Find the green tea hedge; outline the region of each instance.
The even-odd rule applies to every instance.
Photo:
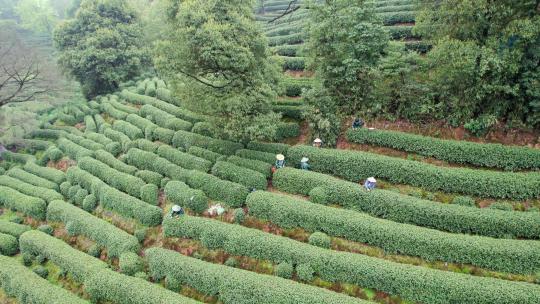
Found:
[[[133,148],[128,151],[126,160],[130,164],[135,166],[140,169],[146,170],[153,171],[169,178],[182,181],[186,181],[188,175],[190,171],[178,166],[163,158],[153,153],[134,148]]]
[[[26,195],[38,197],[44,200],[48,203],[54,200],[63,199],[62,195],[54,190],[48,188],[40,187],[27,183],[15,178],[13,178],[7,175],[0,175],[0,185],[4,186],[9,187],[22,193]]]
[[[13,236],[8,234],[0,233],[0,256],[2,255],[11,256],[16,254],[18,250],[18,243],[17,238]]]
[[[158,248],[149,248],[145,253],[152,276],[157,279],[166,277],[166,278],[189,286],[208,296],[217,296],[222,303],[246,304],[250,303],[281,304],[321,304],[325,303],[332,304],[359,303],[368,304],[369,302],[351,297],[338,293],[273,276],[265,275],[222,265],[214,264],[185,256],[174,251]]]
[[[140,115],[152,121],[159,126],[167,129],[171,129],[175,131],[179,130],[183,130],[190,131],[193,125],[191,122],[177,118],[177,117],[165,111],[159,109],[151,105],[144,105],[140,110]]]
[[[126,121],[121,120],[117,120],[113,123],[112,127],[114,131],[115,130],[123,133],[128,136],[131,140],[139,139],[140,138],[144,138],[144,134],[143,131],[134,125]]]
[[[110,139],[121,144],[122,145],[122,149],[125,151],[129,150],[132,144],[131,139],[125,134],[121,132],[114,130],[111,128],[106,128],[103,132],[104,135]]]
[[[378,13],[377,15],[383,20],[383,24],[386,25],[394,25],[400,23],[411,23],[415,22],[416,12],[414,11],[403,11],[401,12],[394,12]]]
[[[9,209],[20,212],[28,216],[32,217],[36,219],[41,220],[45,219],[46,202],[42,199],[37,197],[31,196],[26,195],[8,187],[0,186],[0,204]]]
[[[99,161],[114,169],[123,173],[129,174],[132,175],[136,173],[137,172],[137,168],[126,164],[115,157],[110,153],[106,151],[102,150],[99,150],[95,151],[95,158]]]
[[[237,156],[230,156],[227,160],[227,162],[232,163],[238,166],[246,168],[251,170],[256,171],[262,174],[267,178],[270,178],[272,174],[272,165],[266,162],[260,161],[258,160],[242,158]]]
[[[277,113],[282,113],[283,117],[287,117],[299,120],[302,119],[302,114],[303,108],[299,106],[290,105],[282,104],[273,104],[272,106],[272,110]],[[290,137],[288,136],[282,136],[278,138]],[[278,132],[284,132],[279,130],[278,128]],[[299,130],[295,132],[299,132]],[[291,135],[294,136],[296,135]]]
[[[8,162],[24,164],[27,162],[31,161],[35,161],[35,157],[32,155],[7,151],[3,151],[5,152],[0,153],[0,159],[5,161]]]
[[[50,189],[54,190],[58,190],[58,184],[54,182],[50,181],[46,179],[25,171],[19,168],[13,168],[6,172],[6,175],[20,180],[26,183],[36,186]]]
[[[134,219],[147,226],[158,226],[162,220],[162,210],[158,207],[147,203],[134,197],[110,187],[101,190],[100,203],[104,208],[114,211],[126,217]]]
[[[147,170],[140,170],[135,173],[135,176],[140,178],[148,184],[153,184],[157,186],[160,186],[163,176],[160,174],[156,172]]]
[[[276,133],[277,138],[281,139],[293,137],[296,137],[300,135],[300,127],[298,123],[294,122],[289,122],[291,123],[283,123],[279,124]]]
[[[270,164],[274,164],[276,160],[276,154],[272,153],[265,152],[253,150],[243,149],[236,151],[236,155],[243,158],[251,159],[261,161]]]
[[[186,182],[191,188],[200,189],[211,199],[221,201],[227,204],[231,207],[239,207],[243,205],[248,194],[248,190],[245,186],[229,181],[223,180],[215,176],[198,171],[193,170],[188,173]]]
[[[116,108],[109,102],[103,102],[101,106],[103,112],[109,115],[110,117],[121,120],[125,119],[129,113],[127,112],[122,111]]]
[[[172,142],[173,138],[175,134],[175,131],[168,129],[159,127],[154,130],[153,135],[154,140],[158,140],[159,141],[170,145]]]
[[[57,200],[50,203],[47,209],[47,220],[54,222],[61,222],[72,227],[72,231],[76,231],[77,235],[82,235],[94,241],[102,247],[107,249],[109,257],[119,257],[122,253],[129,252],[137,252],[140,248],[138,241],[135,237],[107,222],[79,208],[65,202]]]
[[[160,145],[151,141],[144,139],[139,139],[135,141],[136,147],[140,149],[145,151],[154,153],[156,152]]]
[[[68,156],[73,159],[76,160],[83,157],[88,156],[93,156],[93,151],[87,149],[65,138],[60,138],[57,142],[58,148]]]
[[[142,130],[145,135],[146,139],[152,140],[152,138],[147,136],[151,136],[153,134],[153,130],[157,128],[158,126],[151,121],[136,114],[131,114],[127,116],[126,121],[131,124]]]
[[[266,189],[267,185],[267,180],[265,175],[259,172],[224,161],[217,161],[212,168],[212,174],[220,178],[234,182],[245,186],[249,189],[257,189],[261,190]]]
[[[290,161],[299,162],[302,157],[309,157],[312,171],[332,174],[356,182],[361,181],[370,176],[385,179],[393,183],[398,183],[421,187],[431,190],[439,190],[452,193],[460,193],[484,197],[519,199],[531,199],[540,197],[540,173],[517,173],[499,172],[462,168],[441,167],[421,162],[390,157],[366,152],[329,149],[320,149],[308,146],[296,146],[289,149],[287,154]]]
[[[383,146],[414,153],[454,163],[466,164],[470,164],[478,166],[499,168],[508,170],[531,169],[536,169],[540,168],[540,150],[526,147],[510,146],[506,146],[499,144],[487,144],[464,141],[447,140],[395,131],[375,130],[360,129],[347,131],[347,139],[352,142]]]
[[[15,223],[5,220],[0,220],[0,233],[11,235],[17,238],[17,239],[25,232],[31,230],[30,226]]]
[[[207,149],[202,148],[195,146],[191,146],[187,151],[188,153],[198,157],[203,158],[212,162],[213,163],[217,161],[218,159],[226,157],[224,155],[217,153],[214,152]]]
[[[18,260],[0,255],[0,284],[7,295],[17,298],[22,303],[44,303],[67,304],[88,304],[88,302],[79,298],[68,291],[58,286],[52,284],[21,264]]]
[[[540,239],[540,213],[513,212],[462,206],[451,204],[443,204],[385,190],[374,190],[370,192],[365,191],[360,185],[315,172],[290,168],[278,169],[273,176],[273,185],[282,191],[312,196],[312,201],[324,204],[338,204],[350,209],[362,211],[377,217],[384,218],[403,223],[408,223],[450,232],[482,235],[494,237],[504,237],[511,236],[523,238]],[[313,196],[315,190],[324,197],[315,200]]]
[[[84,134],[84,137],[100,144],[104,146],[106,151],[116,156],[117,155],[122,151],[122,146],[120,142],[117,142],[112,140],[103,134],[100,133],[88,132]]]
[[[95,151],[96,150],[100,149],[104,149],[104,145],[98,143],[84,137],[72,134],[66,134],[65,137],[75,143],[87,149]]]
[[[232,155],[238,150],[243,148],[243,144],[225,140],[216,139],[198,134],[184,131],[180,130],[175,133],[172,142],[173,146],[182,148],[186,150],[192,146],[196,146],[207,149],[220,154],[228,155]]]
[[[85,133],[86,131],[91,132],[95,132],[97,131],[97,127],[93,117],[92,115],[88,115],[86,116],[85,116],[84,120],[86,128],[85,129]]]
[[[45,179],[57,184],[61,184],[66,179],[65,174],[61,171],[53,168],[37,166],[35,163],[29,162],[22,168],[26,171],[30,173]]]
[[[136,197],[140,197],[140,190],[145,184],[143,180],[134,176],[119,171],[108,166],[108,165],[90,157],[84,157],[79,160],[78,165],[81,169],[85,170],[104,181],[110,186],[119,190],[124,191],[129,194]]]
[[[285,155],[290,147],[290,146],[286,144],[280,143],[271,143],[255,142],[251,142],[247,144],[247,149],[256,150],[264,152],[276,154],[280,153]]]
[[[429,261],[440,261],[470,264],[498,271],[514,273],[534,273],[540,270],[540,241],[534,241],[495,239],[487,237],[447,233],[432,229],[375,218],[365,214],[349,210],[324,206],[288,196],[261,191],[257,191],[248,196],[246,202],[251,215],[270,221],[286,229],[300,227],[310,231],[321,231],[336,237],[341,237],[350,240],[377,246],[392,254],[402,254],[418,256]]]
[[[168,199],[173,203],[192,210],[197,213],[201,213],[205,211],[208,207],[209,200],[206,196],[203,191],[196,189],[191,188],[186,184],[182,182],[178,181],[169,181],[164,188],[165,193]]]
[[[318,276],[327,281],[355,284],[367,288],[371,288],[414,301],[428,304],[451,303],[487,304],[498,303],[538,303],[540,299],[540,285],[474,276],[388,261],[354,253],[334,251],[317,247],[291,239],[238,225],[225,223],[215,220],[185,215],[178,219],[166,220],[163,225],[165,236],[184,237],[200,240],[207,248],[220,248],[231,254],[276,262],[287,262],[297,265],[309,265]]]
[[[204,172],[208,172],[212,167],[212,162],[202,158],[186,153],[167,145],[162,145],[157,149],[157,154],[173,163],[186,169],[191,169],[198,170]]]
[[[108,265],[104,262],[72,247],[61,240],[42,232],[36,230],[32,230],[24,233],[19,240],[21,253],[33,256],[41,255],[61,268],[73,276],[75,280],[82,283],[90,275],[97,271],[107,269]]]

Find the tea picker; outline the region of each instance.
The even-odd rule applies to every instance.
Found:
[[[276,157],[275,168],[278,169],[285,167],[285,156],[281,154],[277,154]]]
[[[364,126],[364,122],[361,118],[357,117],[353,122],[352,127],[354,129],[359,129],[363,127]]]
[[[303,157],[301,160],[300,167],[303,170],[308,170],[310,169],[310,165],[308,163],[309,159],[307,157]]]
[[[364,187],[368,190],[366,191],[370,191],[376,188],[376,184],[377,182],[375,178],[374,177],[371,177],[367,178],[364,184]]]
[[[185,214],[183,208],[178,205],[173,205],[170,215],[170,217],[175,218],[177,218]]]
[[[321,148],[323,142],[322,141],[320,138],[316,138],[313,142],[313,147],[320,148]]]

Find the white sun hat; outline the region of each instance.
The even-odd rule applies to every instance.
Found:
[[[181,207],[177,205],[175,205],[172,207],[172,211],[174,212],[178,212],[181,211]]]
[[[276,157],[276,159],[280,161],[285,159],[284,155],[280,154],[277,154]]]
[[[375,183],[377,182],[375,178],[373,177],[369,177],[367,180],[368,182]]]
[[[316,143],[322,143],[322,140],[319,138],[317,138],[313,141]]]
[[[309,158],[305,157],[304,156],[301,160],[301,162],[308,162],[309,160]]]

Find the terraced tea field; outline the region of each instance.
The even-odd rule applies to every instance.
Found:
[[[129,84],[121,91],[85,104],[71,103],[50,117],[51,122],[30,135],[35,154],[4,152],[0,164],[0,300],[7,303],[117,303],[121,304],[196,303],[409,303],[540,304],[540,172],[540,150],[521,147],[448,141],[397,132],[358,130],[346,133],[350,142],[386,147],[444,161],[450,165],[435,165],[422,161],[353,150],[320,149],[309,146],[253,142],[246,145],[208,136],[206,117],[187,110],[172,96],[164,81],[156,78]],[[376,176],[381,186],[369,193],[358,184],[370,176]],[[298,124],[283,123],[282,138],[298,136]],[[272,172],[275,154],[286,155],[286,167]],[[169,214],[174,204],[184,207],[185,214],[174,218]],[[310,158],[311,171],[298,169],[302,157]],[[278,2],[265,8],[267,14],[282,8]],[[478,207],[481,200],[499,201],[486,208]],[[379,5],[382,14],[391,9]],[[404,187],[415,190],[408,193],[401,191]]]

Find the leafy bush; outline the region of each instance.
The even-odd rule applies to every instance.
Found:
[[[401,12],[395,12],[379,13],[378,15],[382,18],[384,25],[394,25],[400,23],[410,23],[415,22],[415,18],[416,12],[414,11],[403,11]]]
[[[31,227],[28,226],[15,223],[4,220],[0,220],[0,233],[11,235],[17,238],[17,240],[20,236],[20,235],[27,231],[31,230]]]
[[[367,304],[365,301],[323,289],[272,276],[264,275],[236,268],[210,263],[182,255],[174,251],[158,248],[152,248],[145,251],[149,266],[151,275],[155,279],[167,277],[167,281],[171,280],[185,284],[208,296],[216,296],[224,303],[245,304],[249,303],[286,304],[308,303],[329,304],[346,304],[350,303]]]
[[[193,188],[202,190],[210,199],[222,201],[232,207],[238,207],[242,206],[248,193],[248,189],[244,186],[230,181],[223,180],[215,176],[198,171],[193,170],[188,174],[186,183]]]
[[[138,242],[142,244],[144,241],[146,237],[148,229],[146,228],[141,228],[134,231],[134,236],[137,238]]]
[[[124,151],[128,150],[131,144],[131,139],[125,134],[121,132],[114,130],[111,128],[106,128],[103,132],[104,135],[110,139],[121,144]]]
[[[263,174],[266,178],[270,178],[272,174],[272,165],[266,162],[261,161],[257,160],[243,158],[236,156],[230,156],[226,161],[234,164]]]
[[[540,168],[540,150],[526,147],[506,146],[499,144],[486,144],[463,141],[446,140],[401,132],[359,129],[347,131],[347,139],[352,142],[359,143],[364,143],[388,147],[439,159],[453,163],[470,164],[478,166],[500,168],[509,170],[530,169],[535,169]]]
[[[128,165],[123,162],[119,160],[112,154],[106,151],[102,150],[99,150],[95,151],[95,158],[99,161],[115,170],[120,171],[120,172],[132,175],[136,173],[137,172],[137,168],[133,166]]]
[[[37,267],[33,269],[33,272],[42,278],[46,279],[48,277],[49,273],[48,269],[42,266],[37,266]]]
[[[376,190],[369,192],[364,190],[357,184],[345,181],[323,174],[315,172],[290,168],[284,168],[277,171],[273,177],[273,186],[282,191],[307,195],[315,188],[320,187],[325,193],[324,197],[328,201],[317,203],[338,204],[350,209],[358,210],[377,217],[386,218],[397,222],[406,223],[458,233],[476,234],[494,237],[503,237],[507,235],[512,235],[519,237],[537,239],[540,234],[540,228],[537,224],[540,220],[540,214],[529,214],[521,212],[508,212],[497,210],[474,208],[451,204],[443,204],[416,198],[385,190]]]
[[[97,198],[92,194],[88,194],[84,199],[82,203],[82,209],[90,213],[97,207]]]
[[[7,208],[20,212],[28,216],[32,217],[36,219],[41,220],[45,219],[46,203],[43,199],[23,194],[11,188],[3,186],[0,186],[0,204]]]
[[[300,120],[303,118],[303,109],[301,106],[282,104],[273,104],[272,108],[274,112],[280,113],[284,116],[282,117],[287,117],[295,119]],[[282,129],[284,125],[288,125],[292,126],[292,122],[287,124],[280,124]],[[284,131],[279,131],[282,132]]]
[[[153,184],[146,184],[140,189],[141,195],[141,200],[148,203],[152,205],[158,205],[158,203],[159,189],[157,185]]]
[[[279,277],[287,279],[291,279],[294,271],[294,269],[293,265],[287,262],[283,262],[281,263],[280,263],[275,267],[274,274]]]
[[[58,184],[56,183],[40,177],[31,173],[29,173],[19,168],[13,168],[6,172],[6,175],[17,179],[23,182],[39,187],[46,188],[54,190],[58,190],[59,188]]]
[[[182,182],[178,181],[171,181],[167,183],[164,189],[166,195],[169,200],[173,203],[189,209],[197,213],[201,213],[205,211],[208,207],[208,203],[209,201],[204,192],[200,190],[192,189],[186,184]]]
[[[109,102],[103,102],[101,107],[103,112],[108,114],[111,117],[121,120],[126,119],[127,115],[129,115],[129,113],[127,112],[125,112],[116,108]]]
[[[266,189],[267,183],[266,176],[259,172],[246,168],[235,165],[235,164],[224,161],[218,161],[212,168],[212,174],[220,178],[234,182],[245,186],[249,189],[257,189],[261,190]]]
[[[154,139],[162,142],[168,144],[172,144],[172,141],[175,133],[173,130],[162,128],[156,128],[153,133],[153,135]]]
[[[526,174],[489,171],[464,168],[457,168],[441,167],[425,163],[380,155],[366,152],[329,149],[320,149],[308,146],[295,146],[288,150],[288,159],[294,162],[299,162],[302,157],[309,157],[312,171],[332,174],[356,182],[363,180],[370,176],[386,179],[393,183],[400,183],[453,193],[460,193],[485,197],[520,199],[536,198],[540,196],[540,180],[537,173]]]
[[[50,225],[48,225],[44,224],[46,225],[41,225],[36,229],[38,230],[45,233],[49,235],[53,235],[54,231],[54,227],[53,229]]]
[[[206,159],[212,162],[213,163],[217,161],[219,159],[224,157],[224,155],[202,148],[195,146],[191,146],[187,151],[188,153],[198,157]]]
[[[85,138],[84,137],[72,134],[66,134],[65,137],[70,140],[79,145],[87,149],[94,151],[100,149],[104,149],[104,145],[101,144],[92,140]]]
[[[93,156],[93,151],[87,149],[65,138],[60,138],[57,142],[58,148],[64,153],[71,158],[75,160],[77,160],[80,158],[87,156]]]
[[[330,248],[331,244],[331,240],[329,236],[327,234],[320,232],[315,232],[310,235],[309,240],[309,244],[320,247],[325,248]]]
[[[136,114],[131,114],[126,117],[126,121],[130,123],[138,128],[144,132],[145,136],[148,140],[152,140],[153,133],[154,132],[152,131],[159,127],[151,121]]]
[[[192,130],[191,128],[191,132],[210,137],[214,136],[214,134],[213,129],[211,124],[207,122],[199,122],[194,124]]]
[[[5,151],[1,153],[0,158],[1,159],[7,162],[10,162],[24,164],[30,161],[35,161],[35,157],[33,155],[18,153],[9,151]]]
[[[139,139],[135,141],[136,143],[136,147],[142,150],[149,152],[155,153],[159,147],[160,145],[151,141],[144,139]]]
[[[192,146],[196,146],[210,150],[214,152],[226,155],[232,155],[238,150],[243,148],[243,144],[224,140],[216,139],[198,134],[193,133],[180,130],[176,132],[173,138],[172,142],[174,147],[180,147],[186,150]]]
[[[187,176],[190,171],[176,165],[163,158],[156,155],[156,154],[144,151],[139,149],[133,148],[128,151],[127,156],[127,162],[141,169],[153,171],[168,177],[172,179],[183,181],[187,181]]]
[[[60,222],[66,224],[71,223],[71,225],[75,225],[74,230],[88,238],[94,241],[101,246],[107,248],[108,252],[111,257],[117,257],[126,252],[137,252],[140,248],[136,238],[111,224],[94,216],[93,215],[63,201],[55,201],[50,203],[47,209],[47,221]]]
[[[84,199],[89,195],[89,192],[85,189],[79,189],[75,195],[72,199],[75,205],[82,207]]]
[[[62,151],[55,146],[50,148],[45,152],[45,156],[48,158],[47,161],[50,160],[56,162],[58,161],[64,156]]]
[[[308,264],[299,264],[301,265],[297,265],[296,270],[298,278],[302,281],[309,282],[313,280],[314,276],[314,271],[312,267]]]
[[[345,209],[339,209],[315,204],[302,200],[267,192],[256,192],[249,195],[246,203],[249,208],[251,215],[270,221],[286,229],[299,227],[312,231],[321,231],[337,237],[378,246],[387,252],[419,256],[429,261],[438,260],[474,265],[494,270],[515,273],[530,273],[540,269],[540,262],[537,261],[540,256],[540,244],[535,241],[530,241],[499,239],[461,234],[454,234],[381,219],[374,218],[368,215]],[[309,238],[309,244],[326,248],[330,247],[330,239],[325,233],[315,232]]]
[[[95,159],[87,157],[83,157],[78,161],[78,165],[81,169],[85,170],[101,179],[114,188],[124,191],[129,194],[136,197],[140,197],[141,193],[141,189],[145,184],[143,180],[134,176],[119,171]]]
[[[166,129],[170,129],[175,131],[179,130],[183,130],[188,131],[192,129],[193,125],[190,121],[182,120],[167,112],[159,109],[151,105],[144,105],[140,110],[140,115],[152,121],[159,126]]]
[[[292,34],[279,36],[269,37],[269,45],[272,46],[282,45],[287,44],[287,45],[298,44],[303,43],[305,34],[302,32],[298,32],[300,33],[294,33]]]
[[[145,182],[148,184],[153,184],[157,186],[160,186],[163,176],[159,173],[147,170],[142,170],[136,172],[135,176],[140,178]]]
[[[2,255],[11,256],[16,254],[18,250],[18,242],[16,237],[8,234],[0,233],[0,254]]]
[[[34,185],[27,183],[15,178],[13,178],[7,175],[0,175],[0,185],[4,186],[9,187],[22,193],[26,195],[38,197],[48,202],[59,199],[63,199],[62,195],[54,190],[42,187],[38,187]]]
[[[143,265],[142,261],[138,255],[136,253],[132,252],[125,252],[120,255],[119,262],[120,271],[125,274],[130,276],[134,274],[143,270]]]
[[[99,245],[95,244],[91,246],[90,246],[87,251],[88,255],[92,256],[93,257],[100,258],[102,249]]]
[[[305,60],[307,60],[303,57],[293,57],[279,56],[275,56],[281,64],[283,70],[285,70],[300,71],[305,69]]]
[[[247,144],[247,149],[256,150],[260,151],[274,154],[274,155],[279,153],[283,154],[287,154],[287,152],[290,146],[286,144],[278,143],[271,143],[255,142],[251,142]],[[275,159],[271,160],[275,162]]]
[[[97,128],[96,124],[92,115],[88,115],[86,116],[85,116],[84,120],[86,128],[85,131],[92,132],[96,132],[97,130]]]
[[[300,135],[300,127],[298,123],[294,122],[289,122],[291,123],[283,123],[279,124],[276,133],[277,138],[281,139],[285,138],[296,137]]]
[[[457,196],[452,200],[452,204],[456,204],[458,205],[472,207],[476,207],[476,203],[474,199],[470,197],[466,196]]]
[[[513,207],[512,204],[505,202],[495,202],[489,206],[490,209],[494,209],[508,211],[513,211]]]
[[[157,153],[160,156],[183,168],[187,169],[191,169],[198,170],[204,172],[208,172],[212,166],[212,162],[202,158],[186,153],[167,145],[163,145],[158,148]]]
[[[239,263],[237,259],[233,257],[229,257],[225,262],[224,265],[230,267],[236,267],[240,264]]]
[[[261,161],[272,165],[275,163],[276,159],[276,154],[271,153],[252,150],[245,149],[241,149],[236,152],[236,155],[245,159],[249,159]]]
[[[48,180],[52,182],[57,184],[61,184],[66,179],[65,175],[62,171],[55,169],[46,167],[42,167],[37,165],[34,163],[28,162],[30,163],[25,164],[24,169],[26,171],[40,177]]]
[[[80,299],[68,291],[60,287],[50,283],[19,263],[16,259],[2,256],[0,256],[0,284],[7,295],[17,298],[22,303],[45,303],[68,304],[87,304],[87,301]]]
[[[140,138],[144,138],[144,133],[139,128],[128,122],[123,120],[116,120],[113,124],[112,129],[121,132],[128,136],[131,140],[139,139]]]
[[[533,284],[473,276],[389,261],[354,253],[340,252],[317,247],[288,238],[241,226],[204,218],[185,215],[178,219],[165,220],[163,227],[165,236],[183,237],[201,240],[206,247],[209,240],[214,248],[220,248],[233,255],[247,256],[258,259],[269,260],[280,263],[285,261],[297,265],[308,264],[321,279],[328,281],[353,284],[374,289],[422,303],[471,303],[475,304],[506,303],[537,303],[540,298],[540,290]],[[154,248],[146,251],[152,274],[170,275],[172,271],[180,271],[186,267],[167,265],[171,261],[176,260],[169,256],[154,261],[154,252],[163,250]],[[219,278],[229,278],[230,276],[220,272]],[[191,275],[201,274],[189,267]],[[193,266],[199,262],[190,260],[188,264]],[[221,284],[212,284],[208,286],[218,286]]]
[[[60,192],[64,197],[68,197],[69,195],[69,190],[72,186],[70,182],[66,181],[66,182],[61,183],[59,187],[60,191]]]

